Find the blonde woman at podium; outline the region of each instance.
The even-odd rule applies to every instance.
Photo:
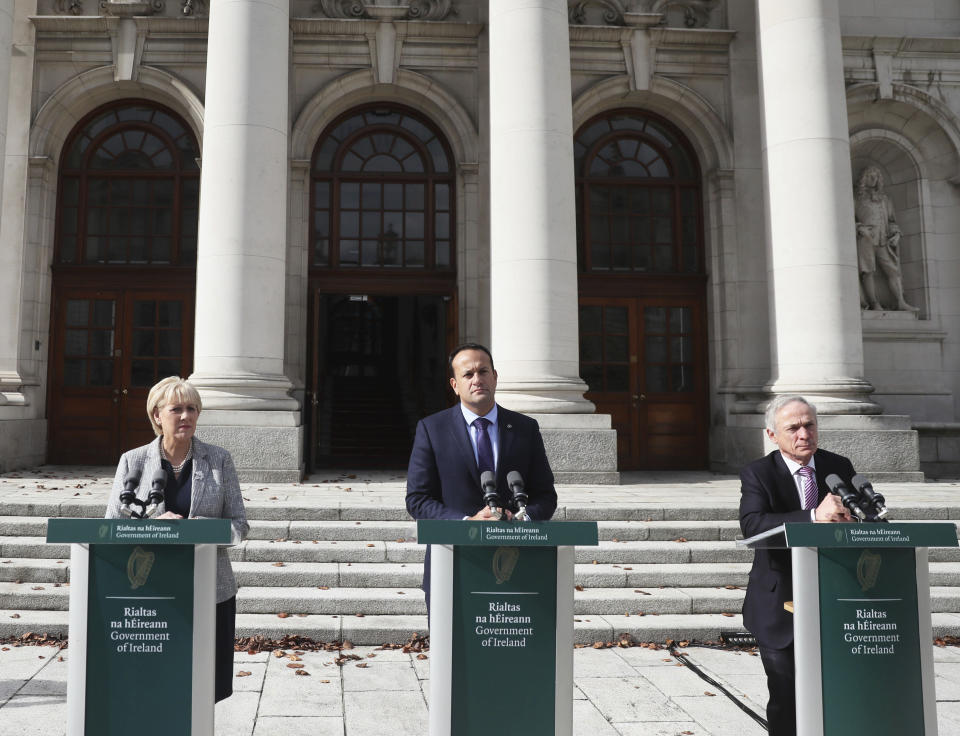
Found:
[[[232,544],[242,541],[249,528],[237,475],[230,453],[221,447],[205,443],[193,436],[202,406],[200,395],[194,386],[180,377],[172,376],[159,381],[150,391],[147,400],[147,415],[157,439],[148,444],[124,453],[120,459],[107,507],[106,518],[129,518],[131,509],[139,515],[156,519],[223,518],[232,521]],[[215,661],[215,700],[220,701],[232,695],[233,661],[237,586],[226,547],[217,549]]]

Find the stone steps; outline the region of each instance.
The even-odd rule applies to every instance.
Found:
[[[424,547],[416,543],[416,526],[399,504],[357,503],[351,501],[311,505],[300,501],[248,502],[251,531],[246,541],[229,550],[239,584],[237,636],[301,634],[324,640],[348,639],[359,645],[406,641],[413,632],[427,632],[426,611],[420,585]],[[721,631],[742,631],[740,613],[752,552],[732,543],[739,535],[735,504],[688,505],[587,503],[560,507],[556,519],[597,520],[601,544],[576,551],[574,607],[576,642],[612,641],[624,632],[643,642],[682,639],[715,640]],[[0,636],[33,632],[66,634],[69,587],[69,545],[47,545],[44,541],[47,515],[95,517],[103,514],[103,503],[82,500],[75,502],[46,503],[0,502]],[[935,634],[960,634],[960,549],[932,549],[930,575]],[[953,519],[952,507],[917,507],[896,510],[899,519]]]

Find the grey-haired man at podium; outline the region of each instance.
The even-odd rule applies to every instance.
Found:
[[[753,536],[788,522],[851,522],[850,515],[837,496],[829,492],[825,478],[834,473],[850,485],[855,469],[846,457],[818,449],[817,409],[802,396],[779,396],[769,403],[765,417],[766,434],[778,449],[746,466],[741,473],[740,527],[745,538]],[[767,720],[771,736],[796,736],[795,680],[792,614],[783,607],[793,597],[791,557],[788,549],[758,550],[755,554],[743,607],[743,624],[757,639],[769,689]]]

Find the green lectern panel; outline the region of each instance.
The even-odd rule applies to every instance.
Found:
[[[194,550],[191,546],[146,545],[91,545],[90,550],[88,600],[87,683],[97,685],[86,689],[85,734],[135,734],[139,736],[165,736],[191,733]]]
[[[452,697],[452,734],[459,736],[486,736],[497,731],[496,722],[502,718],[508,725],[506,733],[534,736],[552,736],[555,732],[556,612],[557,603],[556,586],[557,555],[555,547],[456,547],[454,553]]]
[[[819,553],[824,736],[848,736],[852,734],[869,734],[873,736],[900,736],[924,733],[922,682],[916,578],[916,557],[913,549],[821,549]]]

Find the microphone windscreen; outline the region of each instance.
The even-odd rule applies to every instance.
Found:
[[[154,490],[164,490],[167,479],[166,473],[162,468],[155,471],[151,480],[151,485]]]
[[[524,482],[521,475],[518,471],[510,471],[507,475],[508,486],[512,489],[519,489],[520,491],[524,490]]]
[[[872,485],[867,478],[858,473],[852,477],[852,483],[855,488],[859,489],[865,486],[872,487]]]
[[[123,482],[124,489],[130,491],[134,490],[139,484],[140,479],[140,475],[135,472],[130,472],[125,478]]]
[[[835,474],[831,474],[826,477],[825,481],[832,493],[839,494],[839,489],[846,488],[845,484],[839,476]]]
[[[485,489],[489,487],[496,489],[496,481],[495,474],[491,471],[487,470],[482,472],[480,478],[481,482],[481,486]]]

